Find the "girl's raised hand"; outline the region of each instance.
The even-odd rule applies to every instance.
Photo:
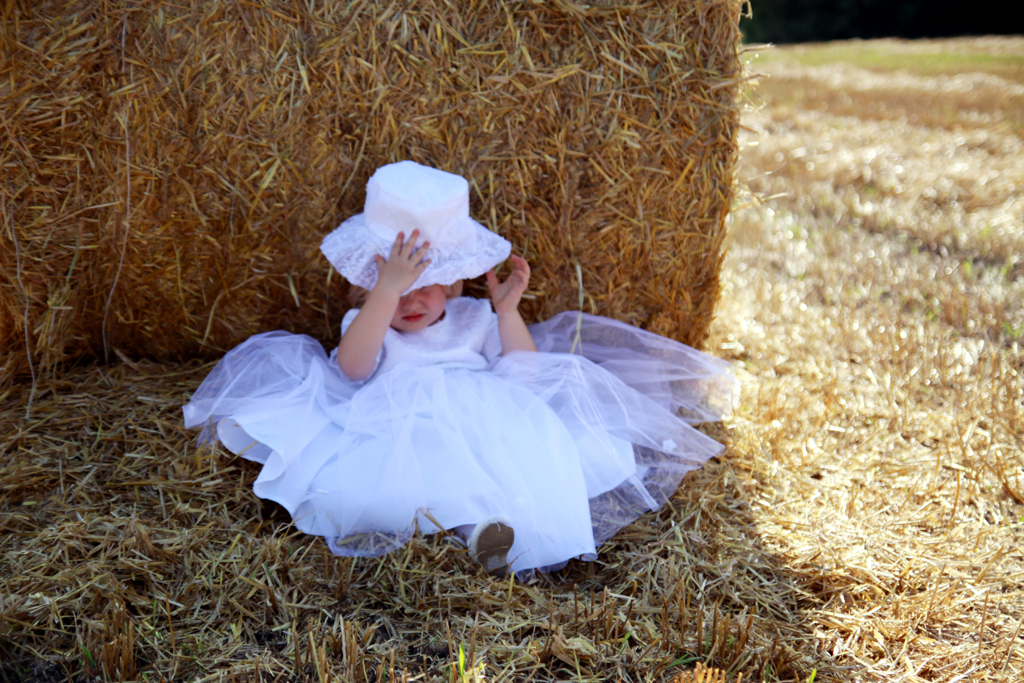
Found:
[[[486,273],[486,277],[494,311],[499,314],[516,310],[522,296],[529,284],[530,270],[528,263],[524,258],[513,255],[510,259],[514,268],[504,282],[499,282],[493,268]]]
[[[416,240],[419,235],[419,230],[414,230],[407,241],[404,240],[404,233],[399,232],[387,260],[379,255],[375,256],[375,260],[378,267],[378,279],[374,289],[380,288],[393,292],[400,296],[413,284],[431,261],[425,258],[430,242],[424,242],[419,248],[415,247]]]

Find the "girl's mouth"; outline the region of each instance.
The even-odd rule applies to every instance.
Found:
[[[412,323],[417,322],[424,318],[426,314],[420,313],[414,314],[403,316],[403,320]]]

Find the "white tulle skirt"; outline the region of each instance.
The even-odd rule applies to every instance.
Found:
[[[313,338],[281,332],[258,334],[227,354],[200,386],[184,410],[186,427],[204,426],[200,441],[218,438],[230,451],[264,464],[253,491],[286,507],[300,531],[325,537],[335,554],[373,557],[402,546],[416,529],[426,532],[472,525],[496,516],[506,517],[517,533],[510,559],[515,572],[558,569],[575,556],[593,560],[598,546],[643,513],[659,508],[678,486],[683,475],[719,453],[723,446],[691,427],[691,423],[718,419],[730,408],[736,387],[727,363],[672,341],[609,319],[566,312],[530,328],[541,353],[512,353],[482,371],[440,366],[401,367],[363,384],[348,381]]]

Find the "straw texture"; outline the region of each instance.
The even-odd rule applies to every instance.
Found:
[[[448,2],[425,0],[403,3],[166,2],[141,1],[7,3],[0,42],[0,304],[0,363],[7,381],[29,368],[49,374],[72,359],[215,357],[255,332],[282,328],[334,343],[346,304],[344,285],[317,250],[322,236],[363,205],[365,181],[377,166],[406,158],[464,175],[471,181],[472,215],[507,238],[534,264],[535,277],[523,310],[532,321],[579,305],[575,263],[582,267],[585,308],[700,346],[718,298],[724,219],[732,194],[740,66],[737,56],[738,0],[605,2]]]
[[[735,683],[743,671],[791,671],[794,655],[769,614],[753,600],[735,597],[736,585],[776,579],[778,571],[741,545],[735,524],[749,525],[728,464],[717,459],[687,476],[685,486],[665,507],[624,528],[593,563],[574,560],[563,571],[527,582],[495,580],[482,573],[465,548],[445,534],[415,535],[404,548],[377,558],[337,558],[321,540],[297,532],[284,509],[251,493],[260,466],[214,448],[198,448],[180,420],[181,399],[210,371],[210,365],[140,362],[74,368],[60,378],[42,377],[31,419],[23,420],[27,390],[18,386],[0,409],[0,627],[0,681],[50,683],[148,682],[441,683],[616,681],[655,683]],[[763,598],[782,615],[791,607],[795,587],[782,575]],[[724,427],[714,425],[716,439],[727,436]],[[736,556],[747,557],[743,570],[736,569]]]

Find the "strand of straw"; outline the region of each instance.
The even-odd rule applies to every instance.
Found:
[[[579,308],[574,339],[572,346],[570,350],[570,355],[573,355],[578,345],[581,345],[581,331],[584,300],[584,291],[582,275],[582,270],[578,260],[574,259],[574,263],[577,277],[579,294]]]
[[[103,322],[101,329],[104,354],[104,363],[109,362],[109,352],[107,336],[107,323],[111,302],[122,271],[127,247],[131,205],[130,144],[128,123],[129,109],[130,102],[126,102],[123,123],[125,134],[126,193],[126,208],[124,216],[124,234],[118,266],[113,283],[110,288],[104,310]],[[127,16],[122,26],[122,74],[126,74],[125,53],[125,41],[127,21]]]
[[[31,377],[31,389],[25,415],[26,422],[30,419],[32,405],[37,386],[37,382],[30,343],[30,299],[22,279],[22,273],[19,244],[12,216],[9,224],[13,243],[15,247],[17,279],[25,300],[24,317],[24,330],[26,350]]]

